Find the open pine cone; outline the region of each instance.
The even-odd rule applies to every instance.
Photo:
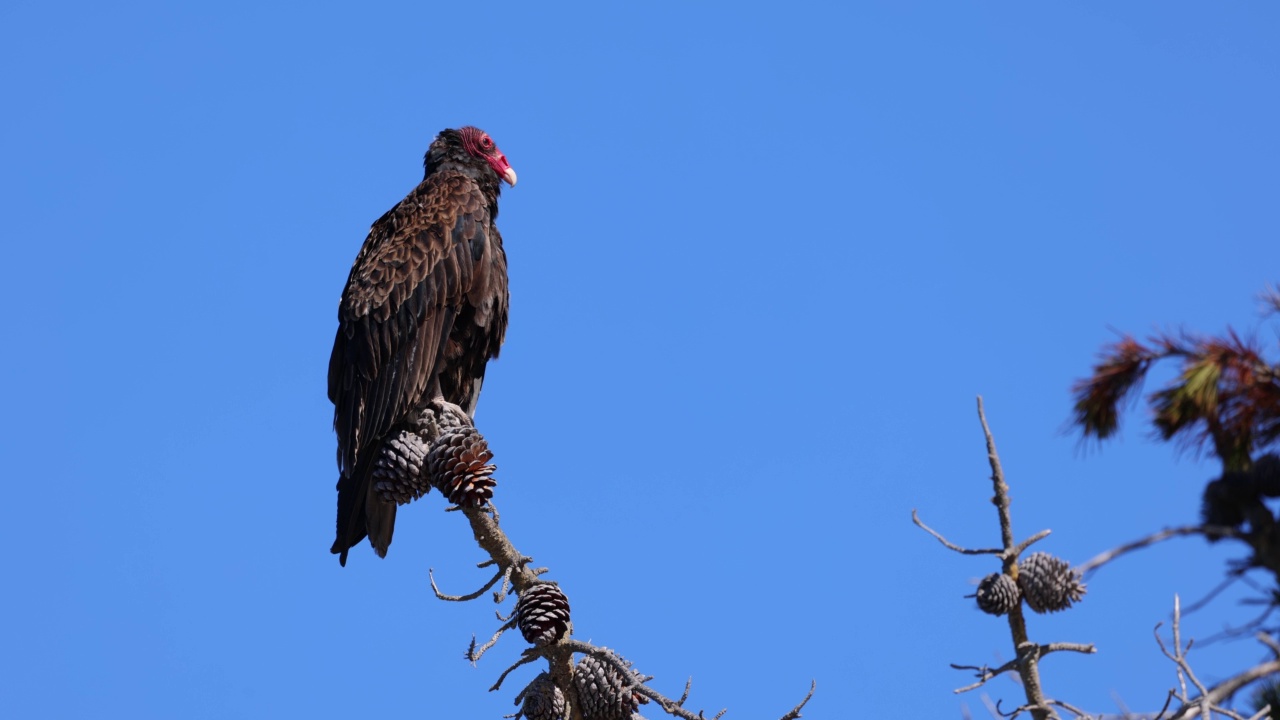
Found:
[[[1007,614],[1021,601],[1021,594],[1017,583],[1010,577],[1002,573],[994,573],[983,578],[978,587],[976,598],[979,609],[986,613],[998,616]]]
[[[483,436],[473,426],[463,426],[445,431],[432,443],[427,459],[429,476],[433,485],[439,489],[451,503],[468,508],[483,507],[493,495],[493,487],[497,484],[492,475],[497,466],[486,464],[493,456]]]
[[[630,678],[624,678],[613,665],[590,655],[586,655],[577,664],[574,671],[574,679],[585,720],[631,720],[640,703],[648,703],[647,699],[632,690],[635,686],[644,682],[647,678],[632,669]]]
[[[1022,560],[1018,567],[1018,584],[1029,607],[1036,613],[1055,612],[1067,609],[1075,602],[1079,602],[1086,592],[1086,588],[1079,574],[1070,568],[1070,564],[1045,552],[1037,552]]]
[[[570,610],[567,598],[557,585],[549,583],[539,583],[527,588],[519,597],[515,610],[518,626],[524,638],[530,643],[540,647],[554,643],[567,632],[570,620]]]
[[[556,685],[548,673],[542,672],[518,696],[516,701],[522,704],[520,711],[513,716],[518,719],[522,717],[526,720],[564,720],[566,713],[566,701],[563,693]]]
[[[403,505],[428,493],[431,486],[424,476],[423,467],[428,448],[417,434],[402,430],[397,436],[389,439],[383,444],[372,471],[372,483],[383,500]]]

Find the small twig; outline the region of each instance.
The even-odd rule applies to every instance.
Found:
[[[1168,528],[1131,542],[1101,553],[1076,568],[1082,574],[1092,572],[1102,565],[1132,551],[1175,537],[1179,537],[1188,535],[1209,534],[1226,537],[1240,537],[1240,533],[1236,529],[1223,526],[1201,525],[1191,525],[1172,528]]]
[[[534,559],[530,556],[521,555],[514,564],[508,566],[503,576],[501,589],[494,593],[494,603],[502,603],[506,596],[510,595],[513,589],[512,578],[513,573],[518,569],[523,569]],[[541,574],[534,570],[534,576]],[[543,573],[548,570],[542,569]]]
[[[682,707],[687,700],[691,691],[692,677],[688,678],[683,692],[680,698],[676,703]]]
[[[1195,674],[1186,658],[1186,654],[1192,647],[1195,639],[1188,639],[1185,647],[1181,646],[1181,637],[1180,624],[1181,618],[1180,597],[1175,593],[1173,617],[1173,636],[1177,657],[1178,664],[1187,677],[1203,696],[1206,692],[1206,688]],[[1208,720],[1208,708],[1206,707],[1205,718]]]
[[[1238,628],[1227,628],[1203,641],[1202,646],[1216,643],[1222,640],[1237,638],[1249,633],[1257,631],[1273,613],[1280,609],[1280,606],[1270,605],[1259,615]]]
[[[1134,715],[1128,705],[1119,694],[1113,690],[1111,694],[1112,699],[1121,712],[1121,718],[1127,720],[1133,717]]]
[[[959,670],[969,670],[976,671],[976,675],[979,679],[973,684],[952,690],[954,694],[961,694],[979,688],[990,680],[1006,672],[1014,670],[1020,661],[1016,658],[1005,663],[999,667],[993,670],[986,666],[965,666],[952,663],[950,667]]]
[[[503,578],[505,573],[500,571],[482,587],[475,592],[464,595],[449,595],[441,592],[434,580],[433,569],[429,567],[429,578],[432,589],[438,599],[446,601],[457,602],[469,601],[477,598],[495,585],[499,580]]]
[[[1224,580],[1202,598],[1194,603],[1185,610],[1185,614],[1190,614],[1195,612],[1204,607],[1228,587],[1242,578],[1244,569],[1238,568],[1230,571]]]
[[[801,711],[813,695],[816,690],[816,681],[811,681],[811,687],[805,697],[792,709],[786,714],[779,719],[781,720],[795,720],[801,717]]]
[[[1258,632],[1255,637],[1262,643],[1272,650],[1278,659],[1280,659],[1280,642],[1277,641],[1267,633]]]
[[[489,688],[490,692],[499,690],[506,677],[513,671],[523,665],[527,664],[536,660],[544,655],[539,648],[528,648],[522,654],[521,659],[503,671],[494,685]]]
[[[496,645],[502,634],[507,630],[516,626],[514,617],[511,621],[507,622],[498,629],[491,638],[491,639],[477,649],[475,646],[475,639],[474,634],[472,639],[471,646],[468,651],[466,657],[474,666],[486,651]]]
[[[1016,560],[1029,546],[1050,535],[1052,530],[1045,529],[1028,538],[1018,545],[1011,551],[1002,551],[1002,556],[1007,552]]]
[[[1012,711],[1006,712],[1000,707],[1002,700],[996,700],[996,712],[1002,717],[1012,720],[1024,712],[1035,709],[1040,706],[1032,704],[1027,704],[1016,707]]]
[[[1046,700],[1049,704],[1056,705],[1065,709],[1074,714],[1078,717],[1087,718],[1089,717],[1088,713],[1063,701],[1051,699]]]
[[[1091,644],[1058,642],[1039,646],[1039,654],[1043,656],[1049,653],[1065,651],[1086,654],[1094,654],[1097,652],[1095,644]]]
[[[988,453],[988,458],[992,473],[992,480],[995,493],[994,503],[998,508],[1002,534],[1002,546],[1005,551],[1014,547],[1011,518],[1009,510],[1010,503],[1007,486],[993,436],[986,419],[982,397],[978,395],[977,402],[979,419],[982,427]]]
[[[1004,673],[1017,669],[1022,660],[1021,656],[1005,663],[999,667],[993,670],[986,666],[966,666],[954,664],[949,665],[955,669],[976,671],[979,682],[954,690],[955,694],[967,692],[977,688],[994,678]],[[1033,654],[1037,657],[1042,657],[1050,653],[1063,651],[1078,652],[1084,654],[1096,654],[1096,647],[1092,644],[1066,643],[1050,643],[1036,646]]]
[[[1170,720],[1186,720],[1198,714],[1203,718],[1210,718],[1213,712],[1244,720],[1245,718],[1220,705],[1240,689],[1257,680],[1280,671],[1280,658],[1253,667],[1210,688],[1206,688],[1192,670],[1186,658],[1187,653],[1193,645],[1193,641],[1188,641],[1185,647],[1181,644],[1180,620],[1181,622],[1180,599],[1175,595],[1172,632],[1175,652],[1168,651],[1158,631],[1163,623],[1157,625],[1155,636],[1162,653],[1177,665],[1177,673],[1182,691],[1178,699],[1184,704],[1172,715]],[[1186,683],[1188,679],[1200,693],[1194,698],[1188,698]]]
[[[947,540],[940,534],[925,524],[918,516],[917,510],[912,509],[912,518],[914,523],[937,539],[947,548],[962,554],[971,555],[987,554],[996,555],[1004,554],[1004,550],[999,548],[983,549],[967,549],[954,544]]]

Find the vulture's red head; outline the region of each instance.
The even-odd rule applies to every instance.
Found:
[[[478,169],[485,166],[493,170],[499,180],[504,180],[513,187],[517,181],[517,176],[505,156],[487,133],[473,126],[466,126],[459,129],[448,129],[441,132],[433,142],[427,153],[425,160],[426,173],[430,174],[439,168],[448,165],[463,168]]]

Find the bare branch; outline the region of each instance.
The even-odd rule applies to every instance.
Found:
[[[1086,712],[1063,701],[1050,699],[1047,702],[1052,705],[1056,705],[1065,709],[1072,713],[1077,717],[1086,718],[1090,717]]]
[[[983,685],[990,680],[1002,674],[1018,669],[1021,658],[1014,658],[993,670],[986,666],[968,666],[953,664],[949,665],[954,669],[976,671],[976,677],[980,678],[976,683],[954,690],[953,693],[959,694],[973,690]],[[1035,646],[1035,656],[1040,657],[1055,652],[1067,651],[1085,654],[1096,654],[1096,647],[1092,644],[1064,643],[1051,643]]]
[[[1264,644],[1276,651],[1277,659],[1256,666],[1208,688],[1197,678],[1186,657],[1194,641],[1189,640],[1184,647],[1181,643],[1180,620],[1181,622],[1180,599],[1175,595],[1172,632],[1175,651],[1170,652],[1159,635],[1158,631],[1162,623],[1156,626],[1156,640],[1163,654],[1177,664],[1177,672],[1182,691],[1178,696],[1183,705],[1170,716],[1170,720],[1186,720],[1197,715],[1209,719],[1214,712],[1240,720],[1244,717],[1227,708],[1222,707],[1222,703],[1230,699],[1234,694],[1247,685],[1271,674],[1280,673],[1280,654],[1273,639],[1267,638]],[[1195,698],[1187,697],[1186,680],[1193,684],[1199,693]]]
[[[1033,712],[1038,709],[1045,712],[1052,712],[1047,703],[1038,705],[1029,703],[1017,707],[1006,713],[1000,706],[1001,700],[996,700],[996,707],[997,713],[1002,717],[1012,720],[1020,715],[1024,712],[1031,711]]]
[[[685,720],[706,720],[702,711],[696,714],[683,707],[688,697],[691,680],[687,681],[684,692],[679,700],[674,700],[663,695],[644,683],[653,677],[640,676],[644,679],[631,686],[632,691],[653,701],[667,713]],[[607,648],[596,646],[586,642],[572,639],[563,639],[553,647],[559,650],[590,655],[607,663],[624,678],[630,678],[636,675],[635,669],[628,664],[618,654]],[[812,696],[817,687],[815,680],[806,696],[793,709],[783,716],[781,720],[794,720],[801,717],[800,712]],[[726,710],[722,710],[714,717],[720,717]]]
[[[563,638],[553,645],[525,649],[518,661],[502,672],[490,690],[499,690],[508,675],[516,669],[541,658],[548,661],[553,682],[565,693],[569,720],[582,720],[581,706],[576,686],[572,681],[574,652],[591,654],[608,662],[625,677],[634,682],[630,689],[638,694],[656,701],[666,712],[686,720],[706,720],[702,712],[695,715],[681,707],[688,697],[690,683],[686,684],[684,695],[677,701],[669,699],[645,685],[652,677],[640,676],[611,651],[571,639],[572,626],[571,622]],[[480,568],[496,566],[499,570],[481,589],[468,595],[452,596],[441,592],[435,582],[433,572],[428,571],[432,587],[438,598],[451,601],[475,599],[501,582],[501,588],[493,594],[495,602],[501,602],[512,593],[519,594],[540,581],[539,576],[547,572],[546,568],[529,568],[533,558],[517,551],[498,523],[500,517],[491,502],[487,507],[453,506],[445,510],[463,513],[468,520],[477,544],[490,555],[490,559],[478,564]],[[458,407],[433,402],[419,413],[419,434],[432,443],[440,436],[441,417],[450,414],[467,422],[471,421]],[[503,633],[517,625],[514,611],[509,620],[498,614],[503,624],[484,645],[477,647],[473,637],[466,656],[473,664],[495,645]],[[795,720],[816,689],[814,682],[805,698],[784,716],[782,720]]]
[[[1258,632],[1256,636],[1258,640],[1272,650],[1278,659],[1280,659],[1280,644],[1267,633]]]
[[[1197,708],[1204,707],[1210,707],[1219,712],[1223,712],[1219,705],[1231,698],[1234,694],[1244,687],[1269,675],[1280,673],[1280,660],[1273,660],[1255,666],[1244,671],[1215,685],[1200,696],[1171,716],[1171,720],[1184,720],[1193,716]]]
[[[1223,640],[1237,638],[1256,631],[1261,628],[1268,618],[1278,610],[1280,610],[1280,606],[1270,605],[1260,614],[1240,627],[1234,628],[1229,627],[1205,640],[1202,645],[1208,645]],[[1249,604],[1248,601],[1242,601],[1242,604]]]
[[[525,567],[534,560],[531,556],[522,556],[519,561],[517,566],[511,566],[507,568],[503,575],[501,588],[494,593],[494,600],[495,604],[500,603],[514,590],[511,579],[515,567]],[[531,571],[535,577],[548,571],[545,567]],[[497,519],[496,510],[493,516],[496,525]]]
[[[522,654],[522,658],[502,672],[496,682],[489,690],[492,692],[500,689],[502,684],[510,673],[519,667],[534,661],[543,656],[542,652],[536,648],[528,648]]]
[[[1090,643],[1086,644],[1057,642],[1039,646],[1039,652],[1041,656],[1054,652],[1066,651],[1087,654],[1094,654],[1097,652],[1095,644]]]
[[[1202,598],[1194,603],[1185,610],[1185,614],[1190,614],[1199,610],[1204,607],[1228,587],[1242,578],[1244,570],[1239,568],[1231,570],[1223,581]]]
[[[801,717],[801,711],[813,695],[816,690],[816,681],[811,681],[811,688],[803,699],[792,709],[786,714],[779,719],[781,720],[795,720]]]
[[[1038,672],[1038,646],[1029,640],[1020,602],[1007,615],[1011,635],[1019,661],[1018,669],[1030,712],[1035,720],[1046,720],[1057,716],[1046,703]],[[985,415],[982,397],[977,397],[977,409],[986,444],[994,494],[993,502],[997,507],[1001,529],[1003,566],[1005,574],[1017,579],[1017,557],[1011,518],[1009,490],[999,458],[994,439]]]
[[[473,634],[471,645],[466,655],[467,658],[474,666],[487,650],[492,648],[498,641],[503,633],[507,630],[515,626],[516,622],[514,618],[500,627],[493,635],[491,639],[477,649],[475,646],[475,638]]]
[[[691,689],[692,681],[692,677],[687,679],[685,687],[683,692],[680,698],[677,702],[677,704],[683,707],[689,696]]]
[[[912,518],[914,523],[937,539],[947,548],[962,554],[971,555],[987,554],[996,555],[1002,555],[1005,551],[999,548],[985,549],[967,549],[954,544],[947,540],[940,534],[925,524],[918,516],[917,510],[912,509]]]
[[[1012,557],[1016,560],[1029,546],[1050,535],[1052,530],[1045,529],[1028,538],[1014,548],[1011,553]],[[1002,555],[1005,553],[1002,550]]]
[[[491,588],[500,580],[504,577],[505,571],[501,570],[481,588],[475,592],[464,595],[451,595],[442,593],[439,589],[434,579],[433,569],[429,567],[429,578],[432,589],[438,599],[453,602],[461,602],[475,599]],[[481,564],[481,565],[492,564],[492,562]]]
[[[1239,531],[1229,527],[1206,525],[1191,525],[1172,528],[1168,528],[1102,553],[1077,567],[1082,574],[1094,571],[1102,565],[1130,552],[1170,538],[1190,535],[1211,534],[1224,537],[1241,537]]]
[[[990,680],[1007,672],[1015,670],[1019,664],[1016,657],[993,670],[986,666],[968,666],[951,663],[952,669],[976,671],[977,682],[954,690],[953,694],[961,694],[979,688]]]
[[[1008,488],[1004,476],[992,433],[986,419],[982,399],[979,395],[977,399],[978,412],[986,443],[989,462],[992,472],[991,478],[995,494],[994,500],[999,512],[1002,536],[1002,546],[1006,551],[1014,547],[1014,543],[1009,505]]]

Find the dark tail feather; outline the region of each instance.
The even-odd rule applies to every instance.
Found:
[[[375,492],[371,481],[372,471],[381,446],[380,441],[358,453],[356,464],[349,476],[340,477],[337,488],[339,493],[337,527],[337,537],[331,548],[331,553],[340,555],[340,565],[345,566],[348,550],[368,535],[377,555],[385,557],[392,539],[397,506],[394,502],[385,501]],[[430,399],[441,395],[438,373],[456,314],[455,308],[447,307],[440,316],[440,338],[429,374],[430,380],[425,397]],[[473,414],[480,381],[476,382],[467,412]]]
[[[350,475],[340,477],[337,487],[339,495],[336,529],[337,535],[330,552],[339,555],[340,564],[345,567],[348,551],[368,535],[371,539],[371,543],[380,557],[385,557],[393,535],[396,510],[396,503],[384,501],[374,490],[371,480],[372,471],[378,452],[365,452]]]
[[[364,502],[357,503],[357,498],[363,499],[364,494],[356,491],[354,479],[348,475],[341,475],[337,483],[338,499],[336,530],[336,538],[330,550],[334,554],[340,554],[340,565],[345,566],[348,550],[366,536],[363,507],[357,507]]]
[[[377,495],[370,482],[365,507],[365,516],[367,532],[371,543],[379,557],[385,558],[393,536],[397,505],[393,502],[387,502]]]

